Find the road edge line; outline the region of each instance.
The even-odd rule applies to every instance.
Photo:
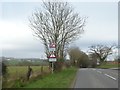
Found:
[[[107,74],[103,74],[110,78],[114,80],[118,80],[117,79]]]

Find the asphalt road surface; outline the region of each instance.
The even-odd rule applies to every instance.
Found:
[[[83,68],[79,69],[79,70],[77,74],[76,81],[74,87],[75,88],[118,88],[118,70],[106,69],[101,69],[87,68]]]

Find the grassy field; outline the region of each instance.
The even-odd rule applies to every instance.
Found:
[[[51,74],[46,77],[45,77],[34,82],[32,82],[24,87],[25,88],[66,88],[70,87],[71,84],[74,79],[76,74],[77,68],[71,67],[73,68],[68,68],[60,72]]]
[[[17,77],[15,78],[19,78],[21,76],[25,76],[27,72],[28,67],[26,66],[9,66],[7,67],[8,69],[8,77],[11,78],[11,79]],[[41,66],[31,66],[31,67],[33,70],[33,74],[41,73]],[[48,72],[49,70],[48,69],[49,67],[48,66],[44,66],[43,69],[44,72]]]
[[[118,68],[118,64],[106,63],[104,63],[102,64],[96,68]],[[120,64],[119,65],[120,67]]]

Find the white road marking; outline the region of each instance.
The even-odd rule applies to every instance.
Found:
[[[102,73],[101,71],[97,71],[97,72]]]
[[[114,80],[115,80],[117,79],[107,74],[105,74],[105,75]]]
[[[92,69],[95,70],[97,69]]]

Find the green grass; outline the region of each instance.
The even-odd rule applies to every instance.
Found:
[[[99,66],[97,67],[100,68],[118,68],[118,64],[105,63],[104,63]]]
[[[66,88],[70,87],[70,85],[74,78],[76,74],[77,69],[73,67],[71,68],[69,68],[57,73],[54,73],[47,76],[34,82],[32,82],[24,87],[25,88]]]

